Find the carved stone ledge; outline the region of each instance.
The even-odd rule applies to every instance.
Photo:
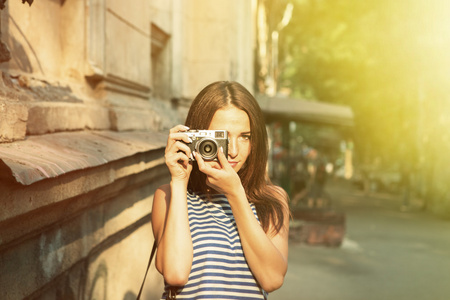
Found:
[[[91,86],[95,87],[97,94],[101,94],[108,99],[108,92],[120,94],[138,98],[148,100],[150,97],[151,90],[149,86],[147,86],[110,74],[109,73],[106,77],[98,75],[86,77]]]
[[[130,132],[90,131],[88,132],[68,132],[29,137],[25,140],[9,144],[0,144],[0,161],[4,162],[3,166],[10,170],[15,181],[23,185],[29,185],[41,180],[58,177],[66,173],[98,166],[139,153],[157,149],[164,148],[167,135],[155,132]],[[0,175],[10,173],[0,167]]]

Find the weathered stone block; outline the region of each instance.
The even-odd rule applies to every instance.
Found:
[[[26,106],[22,104],[17,102],[7,101],[0,101],[0,143],[5,142],[11,142],[17,140],[21,140],[25,139],[28,116],[28,111]]]
[[[33,104],[29,109],[27,130],[29,135],[36,135],[54,132],[65,131],[69,131],[89,129],[109,129],[110,125],[109,120],[108,109],[100,106],[88,106],[84,104],[42,102],[42,103]]]
[[[158,130],[160,126],[161,122],[161,117],[157,115],[154,111],[150,110],[140,110],[133,108],[118,107],[114,107],[110,109],[110,116],[111,128],[118,131],[141,130]]]

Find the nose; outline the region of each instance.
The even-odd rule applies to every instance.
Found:
[[[237,155],[239,151],[238,148],[238,144],[236,140],[235,139],[231,139],[229,140],[228,149],[228,156],[232,158],[235,158]]]

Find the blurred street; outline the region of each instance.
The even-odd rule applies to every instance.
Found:
[[[291,242],[289,250],[289,267],[283,288],[269,295],[270,300],[378,300],[382,299],[409,300],[423,299],[438,300],[448,300],[450,295],[450,221],[420,210],[420,205],[412,200],[409,210],[401,212],[401,195],[373,194],[368,196],[348,183],[330,181],[326,189],[333,199],[334,209],[346,213],[346,235],[341,248],[329,248],[322,246],[312,246]]]

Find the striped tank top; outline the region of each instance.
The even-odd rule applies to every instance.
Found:
[[[229,203],[224,195],[212,195],[208,201],[207,196],[187,193],[189,223],[193,245],[193,261],[191,271],[186,285],[178,289],[176,299],[233,299],[246,300],[267,299],[267,293],[259,286],[250,270],[244,255],[234,217]],[[256,218],[257,216],[254,204],[249,204]],[[162,299],[166,298],[168,287],[167,284]]]

